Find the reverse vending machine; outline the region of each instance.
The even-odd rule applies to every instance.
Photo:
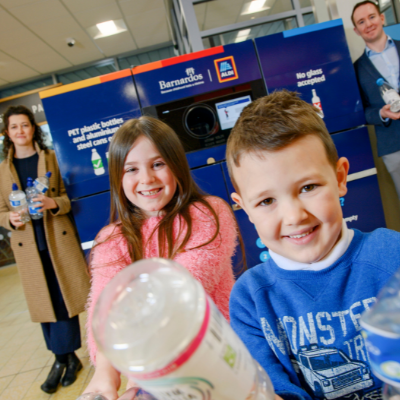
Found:
[[[41,92],[40,94],[53,138],[55,151],[66,190],[71,202],[72,210],[84,251],[90,249],[94,238],[101,228],[108,224],[110,204],[108,166],[108,145],[113,135],[126,120],[139,117],[141,113],[130,69],[121,71],[67,85]]]
[[[227,191],[227,170],[225,160],[226,142],[231,130],[244,107],[255,99],[267,95],[262,78],[253,42],[246,41],[241,43],[215,47],[207,50],[152,63],[134,68],[133,73],[143,114],[155,117],[170,125],[178,135],[185,149],[193,177],[202,189],[208,193],[222,198],[234,207],[230,198],[231,191]],[[249,266],[253,266],[259,263],[258,253],[246,245],[258,239],[255,229],[251,227],[251,232],[241,231],[245,240],[246,254]],[[236,217],[239,221],[244,218],[248,221],[244,211],[234,208]],[[237,261],[242,257],[238,254]]]

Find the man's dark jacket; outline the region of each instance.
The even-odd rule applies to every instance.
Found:
[[[382,122],[379,111],[385,104],[379,92],[379,87],[376,83],[378,78],[383,78],[364,51],[362,55],[354,64],[356,74],[365,111],[366,120],[368,124],[375,125],[377,139],[378,155],[383,156],[400,150],[400,120],[390,120],[386,123]],[[397,49],[397,53],[400,54],[400,41],[393,40]]]

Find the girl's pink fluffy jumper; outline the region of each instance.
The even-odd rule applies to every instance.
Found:
[[[200,245],[211,239],[215,233],[216,227],[214,220],[209,210],[203,205],[199,203],[191,206],[190,211],[192,218],[192,233],[188,243],[185,247],[188,251],[179,254],[173,259],[187,268],[202,285],[213,300],[225,318],[229,320],[229,297],[234,281],[231,259],[235,249],[237,240],[237,230],[233,215],[228,206],[224,201],[216,197],[207,197],[207,200],[219,216],[220,230],[219,234],[214,241],[197,249],[189,250],[192,248]],[[92,332],[91,325],[94,307],[101,292],[108,282],[121,270],[131,263],[126,241],[121,234],[111,240],[105,241],[118,228],[113,224],[102,229],[96,240],[99,245],[94,249],[91,263],[92,281],[87,307],[88,315],[86,327],[87,331],[87,343],[91,360],[95,365],[96,346]],[[143,243],[146,243],[161,217],[153,217],[146,220],[142,228]],[[155,233],[144,250],[144,258],[159,257],[157,233]],[[179,230],[179,217],[174,220],[174,231],[176,235]],[[185,227],[180,237],[184,237],[187,229]],[[119,259],[125,260],[116,264],[115,261]]]

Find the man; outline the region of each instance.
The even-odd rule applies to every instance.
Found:
[[[378,149],[378,155],[381,156],[394,182],[399,199],[400,197],[400,112],[394,113],[390,111],[390,105],[386,105],[381,97],[376,80],[382,78],[386,81],[397,91],[399,90],[399,64],[400,42],[392,39],[386,35],[383,29],[385,19],[377,4],[371,1],[363,1],[354,6],[352,14],[352,20],[356,34],[362,37],[367,47],[364,52],[354,65],[364,106],[366,119],[368,124],[375,125]]]

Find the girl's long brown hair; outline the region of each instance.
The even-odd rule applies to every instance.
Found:
[[[125,195],[122,185],[125,160],[136,140],[142,135],[148,138],[155,146],[177,181],[177,189],[172,199],[163,210],[163,217],[150,236],[149,240],[158,229],[159,256],[172,259],[179,253],[185,251],[185,247],[189,240],[192,232],[192,219],[189,209],[191,205],[202,204],[209,210],[215,222],[216,229],[212,238],[196,248],[204,246],[212,242],[218,236],[220,228],[218,215],[206,199],[206,195],[202,193],[192,178],[183,147],[176,133],[166,124],[152,117],[143,116],[138,119],[129,120],[116,132],[110,143],[109,158],[110,193],[111,197],[110,222],[118,226],[128,245],[130,260],[134,262],[143,258],[143,245],[141,231],[142,224],[146,218],[142,210],[129,201]],[[185,236],[181,239],[180,231],[176,237],[180,238],[174,246],[173,239],[173,223],[177,216],[183,218],[184,224],[179,224],[182,228],[187,227]],[[109,236],[106,241],[111,239],[120,233],[114,233]],[[101,243],[97,243],[93,248]]]

